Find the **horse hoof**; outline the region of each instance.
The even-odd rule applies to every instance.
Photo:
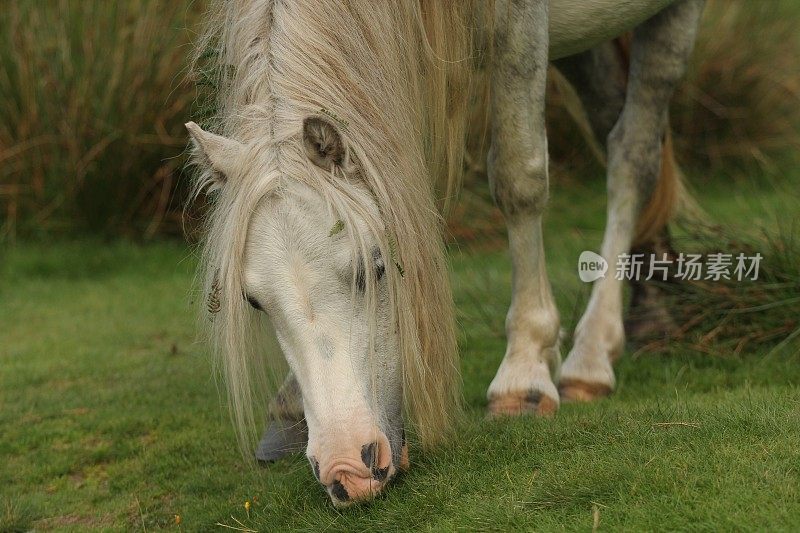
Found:
[[[287,455],[305,450],[308,439],[308,430],[305,420],[297,421],[282,420],[278,419],[270,422],[261,439],[255,453],[256,459],[262,463],[271,463]]]
[[[491,398],[488,407],[488,414],[490,418],[505,416],[516,416],[528,414],[544,417],[552,417],[558,410],[559,402],[538,391],[528,391],[526,392],[512,392],[499,395]]]
[[[562,401],[567,402],[590,402],[610,395],[614,391],[611,387],[605,384],[599,383],[590,383],[585,381],[574,379],[565,379],[560,382],[559,387],[559,393]]]

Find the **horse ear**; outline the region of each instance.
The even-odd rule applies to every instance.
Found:
[[[348,170],[350,166],[349,155],[347,148],[338,130],[331,122],[319,117],[309,117],[304,120],[303,127],[303,141],[306,154],[314,164],[326,170],[330,170],[335,166]]]
[[[223,186],[234,173],[243,151],[243,145],[237,141],[230,139],[205,131],[193,122],[189,122],[184,125],[190,134],[194,148],[193,159],[200,159],[209,164],[214,171],[215,187]]]

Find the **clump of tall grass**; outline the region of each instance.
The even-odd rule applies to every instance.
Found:
[[[187,30],[202,9],[201,2],[163,2],[156,0],[123,0],[111,2],[5,2],[0,12],[0,207],[0,239],[19,233],[30,234],[82,230],[104,233],[152,235],[166,227],[179,228],[180,202],[173,200],[185,139],[182,124],[187,120],[194,93],[185,76],[191,36]]]
[[[693,55],[684,80],[677,89],[671,105],[671,117],[676,154],[682,165],[694,170],[702,170],[711,175],[755,169],[774,173],[784,163],[797,161],[796,155],[800,147],[800,33],[797,28],[800,17],[800,5],[794,0],[753,1],[749,0],[709,0],[704,11]],[[548,122],[549,146],[555,171],[561,174],[601,173],[579,130],[564,109],[564,101],[571,96],[559,93],[559,84],[552,84],[548,102]]]
[[[706,280],[674,280],[662,285],[668,307],[677,327],[667,338],[659,339],[643,347],[642,351],[665,349],[688,348],[717,355],[736,355],[757,349],[769,349],[778,351],[786,347],[800,350],[800,238],[800,226],[793,220],[775,229],[744,233],[716,226],[695,226],[691,234],[682,238],[678,245],[681,250],[690,249],[702,251],[706,258],[712,253],[731,254],[734,258],[741,252],[748,258],[760,255],[757,275],[753,270],[741,280],[731,273],[730,279]]]
[[[21,533],[31,531],[36,515],[33,509],[19,500],[6,496],[0,497],[0,531],[11,533]]]
[[[708,2],[686,81],[677,92],[672,107],[672,122],[676,133],[676,151],[688,166],[710,168],[752,168],[754,162],[765,170],[774,171],[787,154],[795,154],[800,147],[800,33],[796,30],[800,17],[800,6],[793,0],[772,0],[768,2],[713,0]]]
[[[189,31],[206,6],[204,2],[163,2],[156,0],[124,0],[104,2],[60,1],[47,2],[7,1],[0,9],[0,240],[16,233],[50,233],[80,229],[104,233],[148,235],[180,228],[181,202],[176,198],[177,176],[185,135],[182,128],[195,97],[195,88],[185,75],[192,37]],[[685,167],[715,171],[758,164],[770,171],[800,147],[800,34],[795,30],[800,11],[795,1],[709,0],[687,79],[677,92],[672,108],[676,153]],[[602,174],[568,115],[562,111],[559,95],[553,93],[548,115],[552,160],[557,174]]]

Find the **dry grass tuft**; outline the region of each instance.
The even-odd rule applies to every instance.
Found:
[[[775,172],[781,163],[800,148],[800,34],[797,30],[800,9],[794,0],[751,1],[747,0],[708,0],[695,49],[685,80],[677,90],[671,106],[671,115],[677,157],[686,168],[710,172],[757,169]],[[583,175],[589,173],[603,176],[581,132],[564,108],[564,101],[571,95],[559,94],[557,84],[551,84],[548,103],[548,129],[554,173]]]
[[[669,308],[678,326],[669,338],[657,340],[643,347],[640,351],[647,352],[686,347],[713,355],[735,355],[765,349],[779,351],[786,347],[800,346],[800,273],[797,267],[800,262],[800,226],[789,224],[776,231],[744,235],[718,227],[698,228],[679,248],[703,250],[706,257],[709,253],[744,254],[748,257],[762,254],[757,280],[738,281],[732,274],[730,280],[675,280],[663,285]]]
[[[184,80],[190,36],[187,31],[203,3],[161,2],[154,0],[126,0],[117,2],[6,2],[0,12],[0,147],[0,239],[12,237],[18,232],[38,234],[80,230],[150,236],[166,228],[179,229],[179,201],[173,200],[185,137],[182,127],[193,101],[194,89]]]
[[[185,139],[182,122],[204,111],[190,112],[197,90],[184,75],[193,37],[189,31],[205,7],[205,2],[160,2],[156,0],[121,0],[117,2],[85,2],[65,0],[56,2],[6,2],[0,12],[0,164],[0,240],[20,234],[50,234],[73,230],[141,236],[180,231],[181,211],[178,176]],[[794,0],[759,2],[744,0],[709,0],[687,80],[677,93],[672,110],[676,152],[684,166],[714,174],[723,169],[760,167],[773,173],[787,156],[800,149],[800,35],[795,29],[800,12]],[[567,175],[603,175],[577,128],[562,107],[562,96],[552,93],[548,113],[553,167],[558,179],[568,179]],[[469,187],[485,187],[484,180],[472,180]]]
[[[751,1],[710,0],[707,5],[693,59],[686,82],[677,93],[672,108],[673,127],[676,131],[676,151],[689,166],[711,169],[738,167],[752,168],[753,161],[766,170],[775,170],[777,164],[786,154],[800,149],[800,34],[797,29],[800,10],[793,0]]]

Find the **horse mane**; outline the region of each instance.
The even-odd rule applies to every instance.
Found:
[[[291,0],[217,0],[212,6],[204,34],[198,43],[196,67],[216,86],[215,114],[205,126],[227,137],[256,146],[252,151],[261,169],[216,192],[207,220],[201,274],[211,313],[211,327],[205,310],[202,320],[225,377],[232,416],[243,448],[249,448],[260,419],[253,405],[266,405],[260,396],[269,367],[280,366],[283,358],[276,344],[258,336],[266,329],[266,318],[250,309],[242,297],[243,259],[249,221],[259,201],[289,180],[297,180],[317,189],[345,222],[355,214],[367,222],[385,257],[392,255],[404,270],[386,269],[400,347],[405,405],[417,437],[423,446],[434,444],[449,433],[460,411],[460,383],[453,303],[442,236],[443,226],[440,212],[457,190],[463,162],[464,134],[471,88],[473,1],[424,0],[399,2]],[[304,118],[321,114],[333,119],[359,166],[359,176],[378,204],[378,216],[351,199],[344,181],[310,164],[302,151],[301,129]],[[196,186],[198,193],[212,181],[212,170],[201,163]],[[368,256],[363,237],[351,236],[358,251]],[[367,289],[368,305],[375,306],[375,290]]]

